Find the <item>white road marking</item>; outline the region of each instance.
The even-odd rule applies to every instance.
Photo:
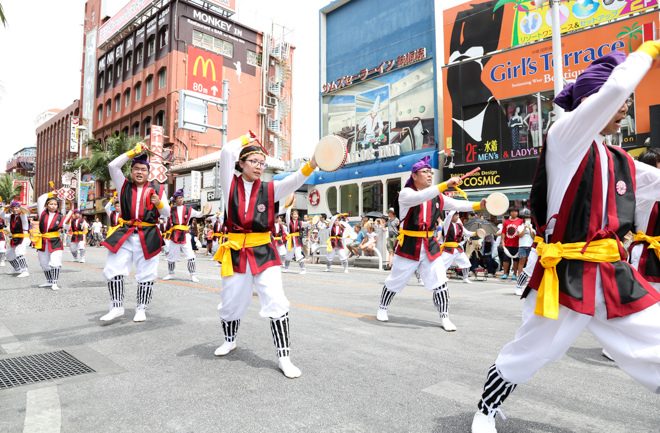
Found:
[[[44,388],[28,391],[27,395],[26,412],[23,433],[59,433],[61,425],[61,410],[57,386],[50,386]]]

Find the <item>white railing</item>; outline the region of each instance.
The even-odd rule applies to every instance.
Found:
[[[383,270],[383,262],[389,262],[389,253],[386,247],[387,233],[382,231],[377,233],[377,241],[374,250],[375,256],[369,257],[362,251],[358,249],[361,258],[370,259],[377,259],[378,263],[378,269]],[[310,247],[310,254],[312,258],[316,258],[327,255],[327,241],[329,237],[330,229],[321,229],[319,232],[319,244],[313,247]],[[350,253],[347,248],[347,245],[353,241],[350,239],[344,239],[344,247],[347,257]],[[365,233],[366,233],[366,229],[362,229]]]

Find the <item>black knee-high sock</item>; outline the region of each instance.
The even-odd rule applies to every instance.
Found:
[[[348,261],[346,260],[342,261],[341,262],[343,266],[344,270],[348,270]]]
[[[289,268],[290,260],[285,260],[285,269],[288,269]]]
[[[0,252],[0,263],[4,262],[5,261],[5,257],[6,253],[2,252],[1,254]]]
[[[519,275],[517,281],[516,288],[519,289],[523,289],[526,284],[529,277],[523,270]]]
[[[486,415],[490,415],[494,412],[499,410],[498,408],[511,393],[517,385],[510,382],[507,382],[500,374],[495,364],[490,367],[487,377],[487,380],[484,386],[484,392],[481,399],[478,404],[478,409]]]
[[[414,274],[417,279],[420,280],[421,278],[421,277],[418,270],[415,270]]]
[[[143,308],[147,306],[151,302],[153,289],[154,281],[149,281],[147,282],[139,282],[137,290],[137,300],[138,308],[142,307]]]
[[[276,348],[278,357],[285,357],[290,356],[290,346],[289,323],[288,312],[286,314],[278,318],[271,318],[271,330]]]
[[[444,318],[448,317],[448,315],[450,300],[448,291],[446,283],[440,287],[435,289],[433,293],[433,301],[436,308],[440,314],[440,318]]]
[[[15,272],[21,271],[19,261],[16,259],[9,261],[13,268]]]
[[[196,267],[195,258],[191,259],[189,259],[187,263],[188,270],[190,274],[191,275],[195,275],[196,271]]]
[[[329,270],[331,267],[331,261],[329,261],[326,259],[327,260],[326,263],[327,270]]]
[[[168,260],[168,273],[171,275],[173,275],[175,271],[176,262],[169,262]]]
[[[240,323],[240,319],[232,321],[226,321],[223,319],[221,320],[226,342],[235,342],[237,333]]]
[[[61,267],[53,267],[50,269],[51,279],[49,282],[51,282],[56,285],[57,284],[59,279],[59,275]]]
[[[81,260],[85,258],[86,249],[81,249],[80,252],[80,256]]]
[[[123,307],[124,297],[124,277],[120,275],[112,278],[108,281],[108,288],[110,295],[111,300],[111,304],[113,308],[119,308]]]
[[[302,271],[305,271],[305,264],[304,260],[300,260],[302,261],[299,261],[299,265]]]
[[[384,309],[386,310],[389,306],[393,298],[396,293],[392,291],[388,290],[386,286],[384,286],[383,289],[381,296],[380,305],[380,309]]]
[[[52,272],[50,268],[48,271],[44,271],[45,276],[47,280],[47,283],[52,283],[52,275],[51,277]]]
[[[78,258],[78,252],[76,251],[71,251],[72,254],[74,259],[77,260]]]
[[[21,270],[26,271],[28,270],[28,265],[26,260],[24,256],[22,255],[21,255],[16,258],[19,264]]]

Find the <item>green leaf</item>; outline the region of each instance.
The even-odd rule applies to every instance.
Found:
[[[505,4],[514,3],[518,3],[514,0],[499,0],[494,7],[493,11],[495,11]]]
[[[618,33],[616,37],[619,38],[622,36],[626,35],[628,32],[623,31],[619,33],[619,35]]]

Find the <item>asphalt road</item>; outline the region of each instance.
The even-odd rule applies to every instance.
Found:
[[[522,302],[513,294],[514,282],[494,280],[466,285],[455,279],[450,283],[452,319],[459,331],[449,334],[442,329],[429,292],[412,280],[406,290],[395,297],[389,310],[390,323],[381,323],[374,320],[386,272],[354,268],[346,275],[336,266],[331,273],[323,273],[321,266],[307,265],[307,275],[301,276],[295,263],[290,268],[296,272],[283,274],[284,287],[291,304],[292,361],[303,371],[301,379],[287,379],[279,372],[268,321],[258,316],[259,303],[255,298],[240,326],[236,350],[222,359],[212,355],[224,338],[216,308],[221,296],[221,274],[208,257],[198,256],[198,283],[190,283],[184,261],[178,263],[175,281],[157,281],[145,323],[132,323],[136,282],[127,278],[126,316],[108,324],[98,320],[107,310],[108,292],[101,272],[106,255],[105,249],[89,248],[86,264],[64,263],[58,292],[36,287],[45,280],[32,249],[27,253],[31,276],[21,280],[4,274],[11,267],[0,268],[0,359],[64,349],[97,371],[89,374],[0,390],[0,432],[120,432],[291,431],[372,432],[468,432],[489,366],[520,325]],[[499,432],[656,432],[660,430],[660,397],[648,391],[603,357],[598,342],[585,331],[562,359],[543,368],[529,383],[518,387],[501,408],[508,418],[497,423]],[[167,262],[161,257],[160,276],[166,276]]]

